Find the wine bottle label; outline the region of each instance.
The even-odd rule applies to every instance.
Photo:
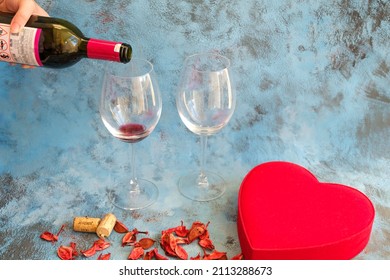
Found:
[[[10,25],[6,24],[0,23],[0,61],[10,62],[17,63],[25,64],[37,66],[42,66],[39,56],[39,41],[41,29],[26,27],[22,28],[18,34],[10,34]]]
[[[88,43],[87,48],[87,54],[88,58],[107,60],[120,62],[120,50],[122,43],[115,42],[95,39],[91,38]]]

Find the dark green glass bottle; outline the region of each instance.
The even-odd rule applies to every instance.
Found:
[[[25,27],[17,34],[10,34],[9,27],[14,14],[0,12],[0,61],[1,61],[56,68],[61,68],[70,66],[76,63],[83,58],[99,59],[126,63],[131,60],[132,50],[131,46],[125,43],[102,40],[85,37],[81,31],[73,24],[63,19],[51,17],[36,16],[32,15]]]

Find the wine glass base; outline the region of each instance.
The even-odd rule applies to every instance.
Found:
[[[217,174],[210,172],[204,172],[208,180],[208,184],[203,184],[199,183],[199,173],[192,173],[184,176],[179,179],[178,186],[179,192],[184,196],[192,200],[197,201],[210,201],[216,199],[220,197],[224,194],[225,190],[225,186],[226,184],[223,178]]]
[[[109,191],[109,200],[117,207],[124,210],[136,210],[148,207],[156,201],[158,196],[158,190],[157,186],[153,183],[147,180],[143,179],[138,179],[139,189],[136,191],[129,190],[129,182],[122,182],[122,184],[119,183],[115,185],[115,189]]]

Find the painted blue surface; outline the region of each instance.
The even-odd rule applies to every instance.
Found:
[[[114,208],[107,199],[106,190],[115,176],[130,176],[121,168],[129,163],[130,146],[111,137],[101,122],[98,108],[104,62],[85,60],[70,68],[59,70],[39,68],[27,70],[1,63],[0,72],[0,259],[56,259],[56,246],[39,239],[40,233],[47,230],[55,232],[64,222],[70,225],[60,241],[62,245],[74,240],[81,248],[87,247],[97,238],[93,234],[77,233],[70,230],[74,216],[101,216],[111,211],[130,228],[149,231],[149,237],[159,238],[161,230],[180,225],[181,220],[189,227],[193,221],[210,222],[209,230],[217,250],[227,252],[230,258],[240,252],[236,226],[238,189],[243,178],[251,168],[266,161],[287,160],[304,166],[325,182],[335,182],[355,187],[366,194],[374,203],[377,213],[370,243],[357,259],[387,259],[390,255],[390,144],[390,3],[386,1],[316,1],[312,0],[254,1],[169,1],[123,1],[77,1],[77,5],[69,5],[68,1],[38,1],[53,16],[71,20],[89,37],[122,41],[132,44],[135,56],[150,59],[154,64],[163,98],[163,113],[156,130],[145,140],[137,144],[138,174],[155,182],[161,191],[158,202],[143,210],[127,212]],[[228,126],[209,140],[208,166],[225,177],[228,191],[220,199],[206,203],[193,202],[181,196],[176,187],[179,176],[198,165],[200,152],[199,139],[188,131],[180,121],[175,105],[175,90],[183,60],[188,54],[208,50],[219,51],[230,58],[237,91],[237,109]],[[110,239],[114,244],[110,250],[113,259],[126,259],[130,249],[120,247],[121,234],[111,234]],[[190,256],[195,256],[200,248],[191,245],[187,247]]]

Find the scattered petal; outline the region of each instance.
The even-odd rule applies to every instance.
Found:
[[[65,225],[62,225],[60,229],[57,234],[54,234],[48,231],[43,232],[40,236],[40,238],[47,241],[54,242],[58,241],[59,236],[64,229],[65,227]]]
[[[168,258],[158,253],[158,249],[156,248],[154,248],[154,255],[157,261],[158,260],[168,260]]]
[[[179,257],[181,259],[186,260],[188,259],[188,255],[184,248],[183,248],[180,246],[176,246],[175,251],[175,252],[178,258]]]
[[[144,249],[142,247],[138,246],[137,246],[133,248],[129,256],[128,255],[128,259],[133,260],[134,260],[138,259],[142,257],[144,253]]]
[[[65,260],[73,260],[78,254],[76,249],[76,245],[73,241],[72,243],[71,241],[70,246],[65,246],[61,245],[57,250],[57,254],[60,259]]]
[[[150,238],[143,238],[141,239],[136,243],[139,245],[139,246],[146,250],[147,249],[151,248],[155,242],[156,241]]]
[[[129,231],[127,227],[121,222],[117,220],[115,224],[114,229],[117,233],[125,233]]]
[[[125,246],[132,245],[134,244],[136,240],[136,236],[133,231],[129,231],[131,232],[127,232],[123,237],[122,240],[122,244],[123,248]]]
[[[58,237],[52,233],[47,231],[43,232],[40,236],[40,238],[47,241],[54,242],[58,241]]]
[[[108,254],[100,254],[97,259],[98,260],[109,260],[111,256],[111,253],[106,253]]]
[[[212,242],[211,239],[207,238],[199,240],[198,244],[203,248],[211,250],[213,250],[215,247]]]
[[[202,258],[205,260],[227,260],[227,257],[226,252],[220,252],[216,250],[213,251],[213,252],[209,254],[204,254],[206,255]]]
[[[198,255],[194,257],[191,257],[190,260],[202,260],[201,255],[200,257],[200,253],[198,253]]]
[[[193,223],[191,228],[189,231],[188,235],[188,239],[190,243],[201,236],[204,235],[207,230],[207,225],[209,224],[206,225],[200,222],[197,221]]]
[[[96,252],[96,247],[94,246],[90,247],[89,249],[81,251],[81,252],[84,256],[88,258],[89,257],[93,256]]]
[[[231,260],[244,260],[244,257],[242,253],[240,253],[231,258]]]
[[[111,244],[103,239],[99,239],[95,241],[93,245],[95,247],[96,251],[99,251],[107,249],[110,245]]]

